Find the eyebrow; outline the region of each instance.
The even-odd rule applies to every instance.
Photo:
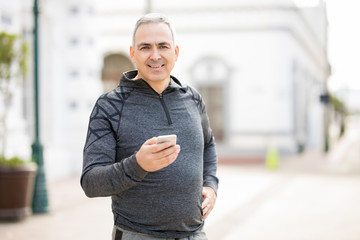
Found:
[[[137,46],[137,48],[139,48],[143,46],[152,46],[152,44],[145,42],[141,42],[143,43],[139,43]],[[156,45],[161,46],[165,46],[163,45],[170,46],[171,46],[171,43],[164,41],[165,42],[156,43]]]
[[[170,47],[171,43],[167,42],[161,42],[157,44],[160,45],[169,45]]]
[[[144,46],[151,46],[151,44],[147,43],[141,43],[137,45],[137,47],[138,49]]]

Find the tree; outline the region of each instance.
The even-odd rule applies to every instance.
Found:
[[[7,116],[11,100],[13,96],[14,91],[18,85],[18,84],[23,82],[28,71],[28,45],[18,36],[13,34],[9,34],[5,32],[1,32],[0,35],[0,139],[1,143],[0,148],[0,155],[5,155],[6,146],[7,138]]]

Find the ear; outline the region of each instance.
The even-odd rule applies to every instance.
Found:
[[[175,56],[176,54],[175,60],[177,61],[179,54],[179,47],[177,44],[175,47]]]
[[[135,52],[133,46],[130,46],[129,52],[130,56],[131,59],[134,64],[135,62],[134,56]]]

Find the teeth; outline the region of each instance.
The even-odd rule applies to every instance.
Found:
[[[148,65],[149,67],[154,68],[161,68],[163,65],[156,66]]]

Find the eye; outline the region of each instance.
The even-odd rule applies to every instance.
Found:
[[[160,49],[169,49],[169,46],[165,45],[162,45],[161,44]]]
[[[139,48],[141,49],[139,50],[147,50],[151,48],[148,46],[143,46]]]

